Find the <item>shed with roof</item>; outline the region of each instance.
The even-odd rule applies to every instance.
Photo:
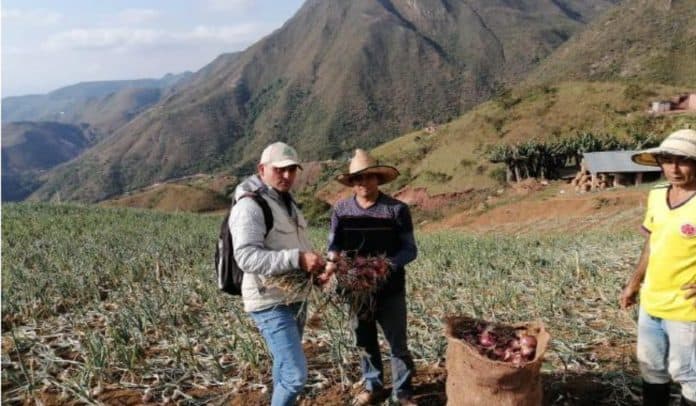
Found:
[[[576,179],[580,179],[584,176],[585,183],[576,180],[576,185],[585,190],[609,187],[618,187],[632,185],[637,185],[645,181],[657,180],[661,174],[660,168],[635,164],[630,157],[638,151],[603,151],[599,152],[588,152],[583,154],[583,161],[581,165],[581,172]],[[589,182],[589,187],[585,185]]]

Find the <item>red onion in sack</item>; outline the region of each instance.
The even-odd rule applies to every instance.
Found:
[[[520,338],[519,342],[521,347],[526,347],[535,349],[537,345],[537,341],[535,337],[530,335],[522,335]]]
[[[469,326],[461,331],[459,338],[463,339],[473,346],[476,351],[483,356],[495,361],[510,363],[518,367],[528,362],[532,361],[535,357],[537,341],[535,336],[527,334],[525,329],[490,323],[478,322]]]
[[[481,334],[479,338],[479,344],[480,344],[485,347],[493,347],[495,346],[497,342],[496,340],[496,336],[488,330],[484,330]]]
[[[524,335],[520,337],[520,343],[521,353],[525,358],[529,359],[533,358],[536,350],[537,342],[536,337],[529,335]]]
[[[502,360],[507,362],[511,360],[514,355],[514,351],[512,349],[508,348],[507,347],[504,351],[503,355]]]

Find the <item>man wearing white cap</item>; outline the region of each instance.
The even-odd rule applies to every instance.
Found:
[[[348,172],[337,176],[336,181],[353,188],[354,196],[336,203],[332,212],[329,240],[329,252],[347,251],[361,256],[386,255],[391,263],[391,272],[386,282],[373,296],[374,307],[352,318],[358,347],[364,350],[360,360],[365,386],[364,391],[358,394],[354,400],[355,405],[373,404],[381,401],[383,389],[383,367],[377,334],[377,324],[379,324],[390,346],[393,397],[400,405],[414,405],[411,382],[414,371],[414,365],[407,343],[407,316],[405,292],[405,266],[416,258],[417,252],[410,212],[407,205],[380,192],[379,186],[395,179],[399,174],[396,168],[380,164],[364,150],[358,148],[350,163]]]
[[[273,358],[273,389],[271,406],[292,405],[306,383],[307,377],[306,361],[301,342],[305,320],[302,302],[305,298],[275,287],[266,286],[266,278],[300,269],[310,273],[323,269],[324,262],[321,256],[313,252],[306,231],[307,223],[289,192],[296,178],[297,170],[301,168],[296,151],[287,144],[276,142],[265,148],[257,167],[258,173],[244,180],[235,190],[235,202],[229,220],[235,260],[244,274],[242,282],[242,297],[245,311],[249,313],[261,332]],[[266,225],[263,209],[254,199],[246,198],[252,193],[259,195],[268,203],[274,221],[269,231]]]
[[[637,354],[643,380],[643,405],[668,405],[670,401],[670,381],[674,380],[681,385],[682,392],[681,405],[696,406],[696,130],[684,129],[670,134],[658,147],[639,152],[632,157],[635,163],[660,167],[669,184],[656,186],[649,194],[645,219],[642,226],[647,238],[635,272],[622,292],[620,299],[621,307],[625,309],[636,303],[636,298],[640,293]]]

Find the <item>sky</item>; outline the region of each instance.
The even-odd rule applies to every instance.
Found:
[[[302,0],[41,0],[2,0],[1,45],[2,97],[32,94],[44,94],[61,87],[85,81],[159,78],[166,74],[198,70],[223,53],[243,50],[281,26],[301,7]]]

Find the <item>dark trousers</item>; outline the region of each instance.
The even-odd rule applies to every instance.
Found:
[[[364,312],[358,317],[354,317],[352,321],[357,341],[357,346],[364,350],[360,362],[366,389],[370,391],[380,390],[383,386],[383,367],[378,340],[377,323],[381,328],[390,348],[393,394],[397,398],[411,395],[412,390],[411,381],[414,370],[414,364],[407,345],[407,317],[405,291],[389,295],[375,298],[373,310],[369,312]]]

